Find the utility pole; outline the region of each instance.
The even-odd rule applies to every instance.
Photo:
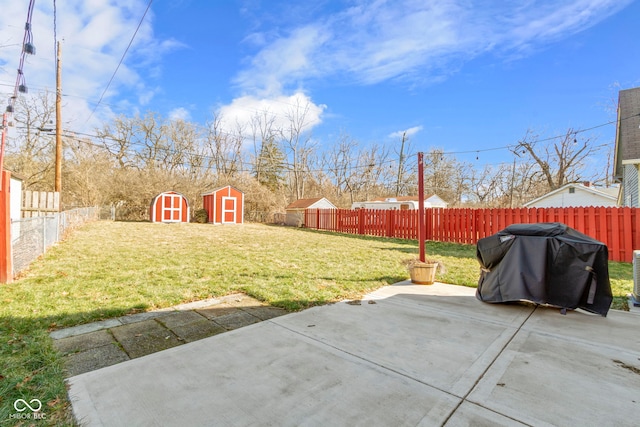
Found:
[[[397,198],[399,196],[400,188],[402,177],[404,157],[404,148],[406,140],[406,131],[404,131],[402,137],[401,148],[399,158],[399,162],[397,178],[396,189],[396,190],[395,194]]]
[[[514,185],[516,166],[516,160],[514,156],[512,171],[510,187],[510,208],[513,208],[513,199]]]
[[[425,221],[424,198],[424,167],[423,152],[418,152],[418,190],[419,206],[418,229],[419,255],[419,259],[421,262],[425,262],[425,244],[426,238]]]
[[[60,43],[58,40],[57,45],[56,72],[56,131],[55,172],[55,184],[54,191],[60,193],[61,191],[61,187],[62,151],[62,142],[61,129],[62,125],[61,114],[61,50]]]

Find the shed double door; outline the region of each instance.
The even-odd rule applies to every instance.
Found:
[[[182,196],[177,194],[163,194],[161,202],[162,210],[162,218],[163,222],[182,222]]]

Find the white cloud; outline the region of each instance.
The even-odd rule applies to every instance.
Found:
[[[63,118],[65,125],[76,130],[88,130],[100,124],[101,119],[111,116],[111,104],[117,95],[130,99],[132,106],[140,100],[148,103],[156,90],[132,66],[143,63],[147,65],[156,63],[168,51],[182,46],[173,40],[157,40],[152,31],[153,14],[149,10],[124,61],[120,66],[107,91],[105,90],[143,15],[148,2],[141,0],[91,0],[67,0],[56,4],[57,39],[61,42],[62,86],[64,105]],[[55,58],[53,18],[53,11],[51,2],[36,2],[32,19],[32,31],[36,52],[36,56],[27,56],[23,69],[30,95],[45,90],[55,93]],[[0,15],[0,44],[17,44],[9,49],[0,49],[0,90],[3,94],[11,92],[11,83],[15,79],[24,31],[28,2],[9,2]],[[96,109],[96,103],[105,92],[100,106]],[[127,105],[120,98],[119,105]]]
[[[278,27],[278,36],[270,26],[265,33],[256,31],[245,39],[245,43],[257,45],[259,49],[248,62],[248,67],[238,73],[234,81],[242,95],[219,111],[246,124],[256,112],[269,111],[283,118],[283,94],[299,91],[310,79],[339,78],[345,83],[374,84],[391,80],[405,81],[412,85],[441,81],[457,71],[466,62],[480,55],[492,52],[507,56],[525,54],[532,49],[589,28],[628,5],[633,0],[521,0],[514,2],[447,0],[400,0],[391,2],[382,0],[354,0],[348,8],[311,18],[303,23],[286,28]],[[313,104],[319,124],[324,107]],[[410,135],[423,129],[419,126],[405,131]],[[301,96],[311,103],[307,96],[296,92],[295,96]],[[398,138],[404,130],[391,135]]]
[[[252,123],[258,118],[264,122],[270,122],[273,130],[286,130],[291,126],[292,120],[301,119],[302,131],[307,132],[322,121],[322,114],[326,106],[313,103],[309,97],[300,91],[288,96],[284,95],[269,97],[244,96],[234,99],[232,103],[220,107],[217,112],[220,119],[223,131],[232,133],[241,130],[246,134],[250,134]]]
[[[322,28],[315,26],[306,26],[294,30],[289,37],[276,40],[273,44],[267,46],[254,57],[250,69],[239,73],[235,80],[236,84],[242,88],[244,92],[261,96],[267,96],[280,95],[283,91],[283,83],[290,83],[298,78],[305,79],[316,73],[316,65],[312,61],[317,47],[326,37]]]
[[[390,138],[401,138],[404,134],[408,137],[410,137],[416,134],[422,130],[424,126],[417,126],[406,129],[394,132],[390,134],[389,135]]]
[[[181,120],[184,121],[189,121],[191,117],[190,111],[183,107],[179,107],[174,109],[170,111],[168,116],[170,120],[175,121]]]
[[[250,66],[239,73],[236,82],[243,91],[251,93],[285,91],[291,87],[300,87],[307,79],[335,77],[363,84],[373,84],[394,79],[406,80],[415,83],[438,80],[457,71],[464,62],[489,52],[512,53],[524,52],[591,27],[627,6],[633,0],[523,0],[512,2],[445,0],[418,1],[414,0],[382,1],[358,0],[347,9],[319,16],[316,20],[289,28],[282,36],[274,38],[271,34],[252,33],[251,39],[265,42],[250,62]]]

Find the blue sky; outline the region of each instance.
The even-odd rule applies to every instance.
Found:
[[[213,1],[201,0],[154,1],[108,90],[107,86],[148,5],[148,0],[65,0],[56,5],[56,34],[63,47],[64,128],[88,133],[114,115],[153,111],[168,117],[187,119],[202,124],[218,113],[230,128],[249,119],[256,112],[267,111],[281,121],[295,104],[309,106],[309,130],[320,145],[330,145],[342,132],[365,144],[375,143],[398,147],[401,133],[407,131],[414,149],[425,151],[435,146],[456,154],[456,158],[481,164],[507,162],[513,158],[507,150],[481,151],[517,143],[529,128],[544,138],[562,134],[569,128],[586,129],[614,120],[618,89],[640,86],[640,1],[614,0],[535,0],[503,2],[458,0],[334,1],[298,2],[274,0]],[[55,91],[53,2],[36,0],[31,29],[38,54],[26,58],[24,73],[31,97],[44,90]],[[0,94],[8,98],[15,82],[28,1],[5,4],[0,19]],[[612,145],[616,127],[608,125],[581,134]]]

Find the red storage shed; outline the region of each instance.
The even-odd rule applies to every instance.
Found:
[[[162,222],[166,223],[175,222],[189,222],[190,210],[187,199],[182,195],[176,192],[171,191],[161,193],[154,197],[151,203],[150,210],[150,218],[151,222]]]
[[[208,222],[216,224],[234,223],[239,224],[243,223],[244,209],[244,194],[239,190],[231,186],[226,186],[212,191],[203,195],[203,206],[208,214]]]

